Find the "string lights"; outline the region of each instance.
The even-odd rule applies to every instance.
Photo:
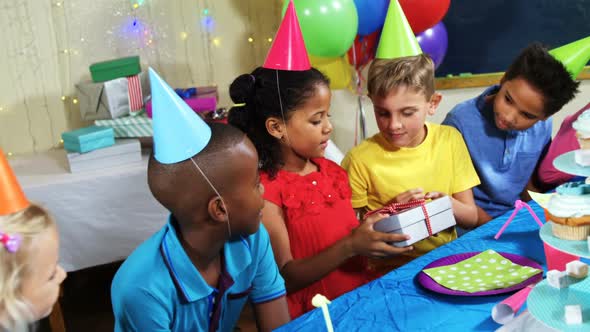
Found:
[[[56,52],[60,58],[60,65],[66,67],[62,74],[61,86],[62,92],[53,98],[59,98],[62,102],[63,108],[67,113],[76,110],[80,103],[72,88],[70,62],[79,63],[82,59],[91,63],[95,61],[102,61],[97,58],[104,54],[90,51],[89,47],[102,38],[106,48],[117,50],[117,54],[141,53],[141,55],[158,53],[158,57],[171,56],[167,49],[157,43],[165,43],[167,35],[174,35],[187,43],[198,41],[199,27],[205,35],[201,40],[208,41],[209,45],[216,48],[227,47],[229,39],[216,30],[217,20],[216,10],[208,0],[202,3],[211,7],[198,9],[184,26],[183,31],[170,33],[170,28],[164,24],[154,24],[159,21],[158,16],[166,16],[166,12],[153,13],[146,9],[145,0],[131,0],[124,9],[113,7],[110,11],[112,16],[111,25],[103,23],[102,28],[98,29],[93,24],[84,24],[84,15],[71,17],[65,17],[70,13],[75,12],[75,2],[64,0],[51,0],[54,14],[64,15],[64,19],[69,20],[70,26],[81,26],[75,34],[69,33],[68,38],[60,39]],[[266,33],[252,33],[251,29],[249,34],[239,39],[246,40],[250,45],[267,48],[274,38]],[[0,113],[6,114],[14,108],[0,107]],[[53,138],[54,145],[63,145],[63,140]],[[210,82],[214,80],[213,72],[206,76]],[[29,54],[25,48],[20,54],[25,57]],[[13,152],[7,152],[8,157],[12,156]],[[195,23],[194,14],[198,15]]]
[[[144,5],[145,0],[130,0],[131,8],[128,13],[129,17],[120,30],[105,29],[105,32],[109,35],[113,35],[113,37],[131,41],[131,43],[126,43],[126,45],[136,44],[138,50],[144,47],[152,47],[155,43],[155,37],[150,29],[138,16],[140,8]],[[207,33],[213,33],[216,25],[216,20],[209,8],[205,8],[201,10],[201,27]],[[254,45],[256,41],[268,43],[272,43],[273,37],[265,37],[257,38],[254,34],[247,37],[247,42]],[[81,52],[75,49],[69,48],[65,48],[59,52],[68,56],[79,55]],[[222,39],[219,35],[209,39],[215,47],[222,47]],[[62,95],[61,100],[65,102],[69,100],[73,105],[78,104],[78,99]],[[179,33],[180,40],[187,41],[189,37],[189,32],[183,31]],[[88,42],[86,36],[81,36],[78,40],[82,43]],[[120,10],[115,12],[114,16],[123,16],[126,14]],[[63,1],[54,2],[54,6],[61,7],[64,5]]]
[[[105,30],[106,33],[115,37],[123,37],[120,39],[128,39],[138,44],[137,49],[153,46],[155,42],[154,35],[148,26],[142,22],[138,16],[138,11],[145,2],[145,0],[130,0],[132,9],[128,12],[129,16],[128,23],[124,24],[122,29],[118,31],[113,31],[110,29]],[[201,10],[201,26],[206,33],[213,33],[216,23],[216,21],[212,14],[212,12],[208,7]],[[255,35],[251,35],[247,37],[247,43],[254,44],[257,40],[272,44],[273,38],[271,37],[257,39]],[[73,49],[64,48],[59,52],[68,56],[79,55],[80,51]],[[216,36],[210,39],[212,44],[216,47],[222,47],[222,37]],[[70,100],[71,104],[78,104],[78,99],[62,95],[61,100],[65,102]],[[189,32],[183,30],[179,35],[181,40],[187,41],[189,37]],[[64,5],[63,1],[54,2],[54,6],[61,7]],[[79,40],[83,43],[87,42],[87,37],[81,36]],[[118,11],[113,15],[118,16],[123,16],[124,12]],[[0,106],[0,111],[4,110]]]

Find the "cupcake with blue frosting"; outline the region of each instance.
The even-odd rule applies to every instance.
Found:
[[[590,233],[590,184],[587,184],[583,181],[566,183],[556,188],[557,195],[552,196],[547,207],[547,216],[553,224],[552,230],[554,235],[559,238],[569,240],[586,240]]]

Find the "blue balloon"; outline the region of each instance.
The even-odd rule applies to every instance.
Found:
[[[389,3],[389,0],[354,0],[355,6],[356,6],[359,20],[358,23],[358,35],[364,36],[373,33],[383,26],[387,12]]]

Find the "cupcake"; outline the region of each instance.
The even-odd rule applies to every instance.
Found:
[[[547,217],[553,224],[552,231],[554,236],[562,239],[571,240],[586,240],[590,233],[590,186],[582,181],[568,183],[561,185],[556,189],[557,195],[552,196],[547,207],[548,212]]]
[[[580,149],[575,151],[575,160],[578,165],[585,167],[590,166],[590,110],[582,113],[578,118],[571,126],[576,130],[576,136],[580,145]]]

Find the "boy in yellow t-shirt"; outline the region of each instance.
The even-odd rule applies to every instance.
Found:
[[[435,199],[446,195],[450,195],[454,215],[458,225],[469,230],[477,225],[477,211],[472,191],[480,182],[461,134],[453,127],[425,122],[426,115],[433,115],[443,96],[434,91],[434,66],[432,60],[425,54],[391,59],[376,59],[369,69],[368,82],[368,93],[373,103],[375,116],[380,132],[351,150],[341,164],[348,171],[352,194],[352,205],[361,215],[370,210],[376,209],[393,202],[402,203],[417,199]],[[379,273],[384,273],[455,239],[457,235],[454,226],[414,244],[414,250],[402,255],[371,262],[371,267]]]

